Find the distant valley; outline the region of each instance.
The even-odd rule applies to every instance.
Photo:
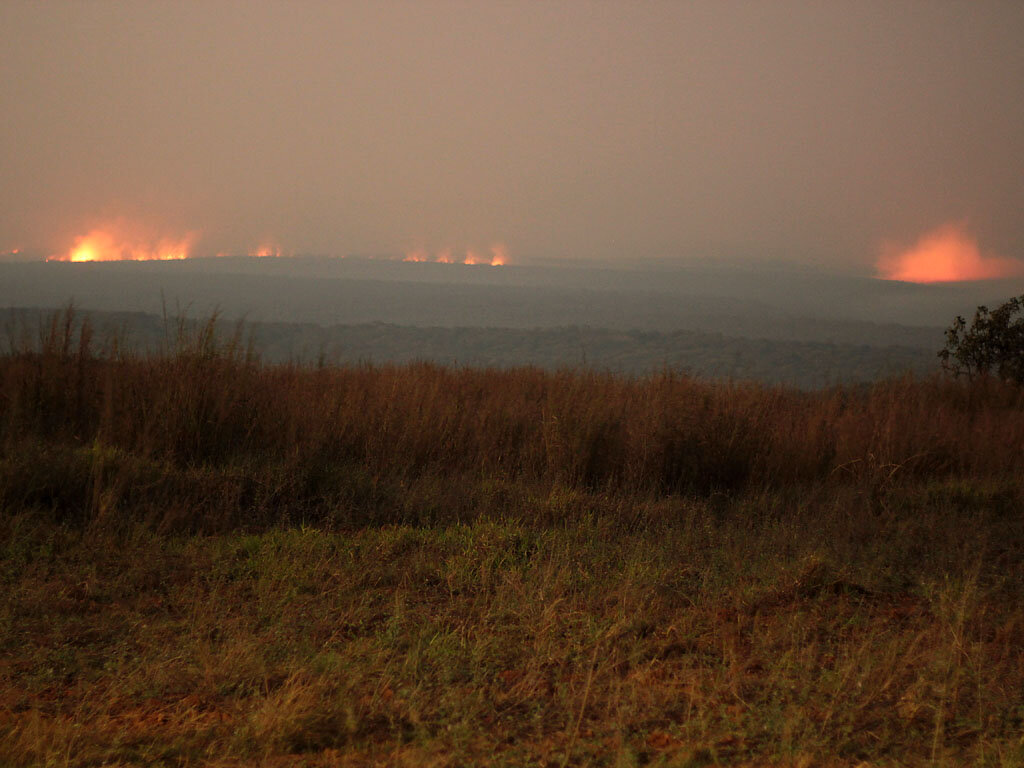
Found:
[[[149,348],[167,338],[164,315],[200,321],[218,312],[223,333],[242,319],[254,348],[268,361],[399,362],[427,360],[445,364],[492,366],[586,367],[631,374],[670,368],[708,377],[725,377],[816,388],[835,383],[867,381],[905,371],[923,374],[936,370],[945,326],[958,314],[969,314],[978,303],[1002,301],[1021,287],[1002,283],[940,286],[891,283],[791,267],[693,262],[674,268],[659,264],[630,269],[574,264],[498,268],[406,263],[370,258],[307,258],[287,259],[197,259],[184,262],[83,264],[0,263],[0,306],[7,326],[38,323],[41,316],[71,303],[107,333],[116,332],[140,348]]]

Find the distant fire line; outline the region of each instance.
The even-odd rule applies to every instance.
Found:
[[[506,247],[501,243],[492,245],[489,249],[489,256],[471,247],[466,248],[464,257],[454,256],[452,248],[443,248],[432,255],[425,249],[420,248],[406,252],[403,261],[408,262],[473,265],[502,266],[508,264],[508,252]]]
[[[46,261],[59,261],[76,263],[122,261],[168,261],[195,258],[192,249],[197,237],[196,231],[177,237],[141,236],[139,227],[122,221],[100,226],[74,238],[71,245],[66,251],[47,257]],[[432,253],[424,248],[417,248],[395,257],[407,262],[493,266],[503,266],[509,263],[508,250],[504,243],[497,242],[484,249],[469,246],[458,252],[453,247],[444,247]],[[296,255],[268,238],[257,247],[244,252],[244,256],[252,258],[286,258]],[[228,251],[216,252],[215,258],[225,258],[235,255]]]
[[[181,260],[188,258],[196,236],[193,232],[178,238],[161,238],[156,240],[119,235],[113,230],[96,228],[74,239],[72,247],[65,253],[51,256],[46,261],[89,262],[126,261],[158,261]]]

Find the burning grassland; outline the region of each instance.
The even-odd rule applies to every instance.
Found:
[[[418,248],[407,251],[403,259],[405,262],[451,264],[501,266],[509,263],[508,249],[502,244],[493,244],[486,252],[469,246],[461,254],[449,246],[433,252],[423,248]]]
[[[156,237],[140,235],[125,229],[111,226],[103,228],[96,228],[83,235],[76,237],[71,247],[65,252],[51,256],[49,260],[75,262],[132,261],[158,261],[181,260],[189,258],[197,235],[192,233],[177,237]]]
[[[905,247],[890,243],[883,245],[882,252],[877,264],[879,276],[884,279],[918,283],[962,282],[1013,277],[1024,274],[1024,265],[1019,261],[982,252],[975,239],[963,224],[949,223],[921,236],[912,246]]]

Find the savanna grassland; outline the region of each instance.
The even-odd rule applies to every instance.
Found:
[[[815,392],[696,380],[668,372],[639,379],[582,371],[452,369],[428,365],[328,367],[267,365],[207,327],[172,338],[163,353],[141,356],[101,340],[65,312],[40,339],[13,339],[0,362],[0,765],[301,765],[1022,766],[1024,757],[1024,391],[989,380],[903,379]]]

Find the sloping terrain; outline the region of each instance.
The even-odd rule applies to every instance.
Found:
[[[36,343],[0,355],[0,763],[7,765],[732,765],[843,766],[1024,765],[1024,392],[995,382],[903,378],[815,393],[662,374],[633,379],[587,371],[453,369],[432,365],[317,367],[261,364],[205,326],[187,327],[162,354],[95,353],[87,324],[63,314]]]

